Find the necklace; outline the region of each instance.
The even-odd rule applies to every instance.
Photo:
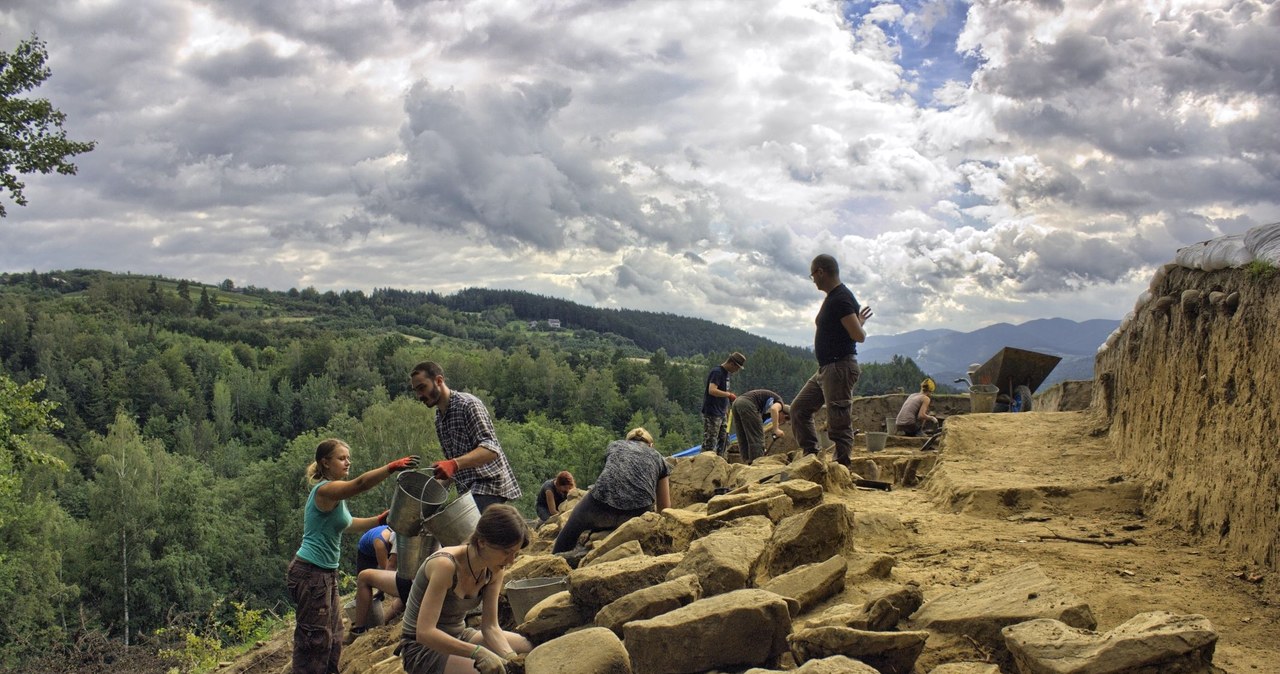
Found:
[[[468,544],[466,548],[466,552],[465,556],[468,567],[469,572],[477,584],[480,580],[480,575],[475,573],[472,565],[470,559],[470,545]]]

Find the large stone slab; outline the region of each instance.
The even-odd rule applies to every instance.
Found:
[[[731,526],[694,541],[682,560],[667,575],[667,580],[690,574],[698,576],[705,597],[749,587],[754,576],[756,566],[764,551],[772,533],[772,524],[764,517],[757,516],[734,521]]]
[[[695,532],[699,535],[705,535],[724,526],[732,521],[744,518],[760,516],[766,518],[772,523],[777,523],[794,512],[791,498],[780,492],[770,497],[745,503],[711,514],[695,522]]]
[[[625,558],[643,556],[645,553],[639,541],[635,540],[629,540],[600,554],[594,556],[590,553],[582,559],[580,566],[584,566],[596,563],[620,560]]]
[[[796,599],[800,605],[800,612],[804,613],[828,598],[844,590],[848,563],[843,557],[836,555],[823,562],[800,566],[767,582],[761,589]]]
[[[877,670],[862,662],[843,656],[834,656],[827,658],[811,660],[794,670],[789,670],[790,674],[878,674]],[[743,674],[773,674],[782,670],[769,670],[758,668],[747,669]]]
[[[1096,621],[1088,605],[1045,575],[1037,563],[1029,563],[993,577],[969,588],[941,596],[926,603],[912,617],[911,622],[914,628],[963,635],[974,640],[1003,663],[1009,657],[1000,630],[1009,625],[1042,618],[1059,620],[1073,627],[1084,629],[1094,629]]]
[[[556,639],[536,647],[525,658],[525,674],[631,674],[629,654],[617,636],[609,630],[597,627],[585,629]]]
[[[791,628],[791,616],[787,602],[776,594],[756,589],[744,589],[700,600],[651,619],[630,622],[624,628],[625,640],[635,674],[692,674],[711,670],[758,666],[777,668],[780,658],[788,649],[786,638]]]
[[[601,609],[596,615],[594,624],[611,630],[620,637],[623,635],[623,628],[629,622],[651,618],[692,603],[703,597],[703,591],[696,575],[684,575],[654,586],[641,589],[620,598]]]
[[[588,565],[613,549],[631,541],[637,541],[646,554],[656,556],[684,550],[694,536],[692,522],[701,517],[690,513],[683,513],[677,510],[669,509],[661,513],[648,512],[629,520],[602,538],[583,559],[581,565]]]
[[[682,560],[683,554],[675,553],[656,557],[633,557],[581,567],[571,572],[568,577],[569,590],[574,602],[587,613],[593,615],[601,608],[621,597],[643,588],[658,584],[666,579],[666,574]]]
[[[725,494],[715,496],[707,502],[706,514],[710,516],[729,509],[784,495],[784,493],[780,487],[775,485],[767,485],[749,489],[747,491],[734,494]]]
[[[503,576],[507,582],[532,578],[559,577],[568,575],[572,568],[562,556],[549,555],[521,555]]]
[[[799,664],[811,659],[844,655],[868,664],[882,674],[911,674],[928,637],[928,632],[922,631],[898,632],[873,632],[840,627],[821,627],[798,630],[788,637],[792,653]]]
[[[824,493],[821,485],[802,479],[790,479],[781,483],[778,487],[792,500],[795,511],[807,510],[821,503]]]
[[[686,459],[675,459],[675,464],[669,476],[669,483],[672,507],[680,508],[696,503],[705,503],[715,494],[715,490],[729,486],[729,463],[712,453],[701,453]]]
[[[897,589],[882,592],[871,597],[862,605],[842,604],[831,607],[815,619],[808,621],[805,626],[809,628],[836,626],[869,631],[887,631],[895,628],[900,620],[917,610],[922,602],[922,593],[918,585],[910,584]]]
[[[1186,674],[1215,672],[1212,662],[1218,636],[1208,619],[1199,615],[1181,615],[1160,611],[1139,614],[1105,634],[1074,628],[1057,620],[1039,619],[1005,627],[1002,634],[1021,674],[1153,674],[1171,672]]]
[[[785,519],[778,524],[769,543],[758,574],[758,581],[780,575],[800,565],[824,561],[846,549],[853,525],[853,513],[840,503],[827,503]]]
[[[524,622],[517,626],[516,631],[524,635],[534,643],[542,643],[559,637],[571,630],[586,624],[589,619],[572,599],[569,591],[563,591],[544,599],[529,610]]]
[[[949,663],[938,666],[931,670],[929,674],[1000,674],[999,668],[996,664],[973,662],[963,662],[961,663]]]

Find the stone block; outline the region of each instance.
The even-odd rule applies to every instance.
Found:
[[[525,674],[631,674],[629,654],[620,640],[613,632],[603,628],[588,628],[553,640],[536,647],[525,658]]]
[[[712,453],[701,453],[692,457],[674,460],[675,464],[670,473],[669,482],[672,507],[681,508],[694,503],[706,503],[714,494],[716,489],[729,486],[729,463]]]
[[[756,666],[776,668],[782,655],[787,651],[786,635],[791,631],[791,616],[787,602],[776,594],[756,589],[744,589],[703,599],[651,619],[630,622],[624,628],[626,648],[630,652],[633,671],[637,674],[692,674],[717,669],[738,669]]]
[[[707,502],[707,516],[714,515],[722,511],[784,494],[781,488],[775,485],[769,485],[756,488],[750,488],[746,491],[733,494],[725,494],[715,496]]]
[[[795,631],[788,639],[797,663],[803,663],[811,659],[843,655],[866,663],[882,674],[911,674],[929,635],[924,631],[894,632],[873,632],[840,627],[820,627]]]
[[[638,540],[630,540],[593,557],[590,553],[582,559],[580,566],[584,566],[596,563],[614,561],[630,557],[642,556],[645,554],[641,545]]]
[[[1139,614],[1105,634],[1075,628],[1057,620],[1039,619],[1005,627],[1002,631],[1009,650],[1021,674],[1154,674],[1168,672],[1191,674],[1217,672],[1212,663],[1218,635],[1208,620],[1201,615],[1181,615],[1160,611]]]
[[[720,510],[701,519],[695,523],[695,533],[703,536],[722,527],[730,521],[750,517],[764,517],[772,523],[777,523],[792,513],[793,506],[790,498],[779,492],[774,496],[749,502],[726,509]]]
[[[631,557],[615,561],[583,566],[571,572],[568,577],[569,591],[575,603],[590,615],[594,615],[599,609],[623,596],[642,588],[657,584],[666,579],[667,573],[679,563],[684,554],[670,554],[657,557]]]
[[[789,670],[789,674],[878,674],[877,670],[866,664],[844,656],[833,656],[828,658],[810,660],[795,670]],[[782,670],[769,670],[757,668],[748,669],[742,674],[773,674]]]
[[[694,574],[700,581],[704,596],[711,596],[745,588],[750,586],[758,562],[764,552],[772,531],[772,525],[762,517],[754,517],[749,520],[737,520],[736,524],[694,541],[682,560],[667,575],[667,579],[674,579],[687,574]]]
[[[960,663],[949,663],[938,666],[931,670],[929,674],[1001,674],[998,666],[990,663],[968,662]]]
[[[843,557],[836,555],[821,563],[802,565],[767,582],[761,589],[777,593],[782,596],[796,599],[799,603],[801,613],[807,612],[826,599],[839,593],[844,589],[848,563]]]
[[[542,643],[560,637],[567,632],[588,622],[588,618],[572,599],[569,591],[563,591],[546,598],[530,609],[523,622],[515,629],[535,643]]]
[[[853,522],[853,513],[840,503],[827,503],[787,518],[778,524],[769,543],[758,574],[758,581],[780,575],[800,565],[824,561],[841,552],[848,544]]]
[[[620,598],[601,609],[595,618],[595,624],[611,630],[621,638],[625,624],[633,621],[651,618],[692,603],[703,596],[702,588],[696,575],[685,575],[653,586],[641,589]]]
[[[802,479],[790,479],[781,483],[778,487],[793,501],[793,507],[795,511],[807,510],[821,503],[824,493],[821,485]]]
[[[567,576],[572,568],[563,557],[552,555],[520,555],[504,575],[506,582],[534,578]]]

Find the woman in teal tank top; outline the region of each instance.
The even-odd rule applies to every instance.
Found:
[[[359,534],[386,522],[387,511],[376,517],[353,518],[344,501],[373,488],[395,472],[417,467],[419,456],[407,456],[348,480],[351,463],[351,450],[345,442],[337,439],[326,439],[317,446],[314,462],[308,467],[307,476],[313,486],[304,507],[304,531],[302,543],[287,570],[286,585],[297,607],[293,650],[292,671],[296,674],[336,674],[343,641],[341,614],[339,608],[337,574],[341,537],[344,532]]]

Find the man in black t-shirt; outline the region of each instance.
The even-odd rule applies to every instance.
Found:
[[[729,405],[737,396],[730,391],[729,377],[745,366],[746,358],[741,352],[734,352],[720,365],[713,368],[707,376],[701,413],[703,424],[703,441],[701,452],[713,452],[724,457],[728,447],[726,421]]]
[[[818,370],[806,383],[791,404],[792,426],[797,443],[806,455],[817,453],[819,447],[813,416],[825,402],[828,412],[828,434],[836,448],[836,460],[845,466],[849,465],[854,436],[852,427],[851,406],[853,391],[861,372],[856,359],[856,343],[865,341],[866,335],[863,326],[872,314],[869,307],[861,307],[850,290],[840,281],[838,264],[832,256],[823,254],[814,258],[810,267],[810,276],[816,287],[827,295],[816,318],[815,355],[818,361]]]

